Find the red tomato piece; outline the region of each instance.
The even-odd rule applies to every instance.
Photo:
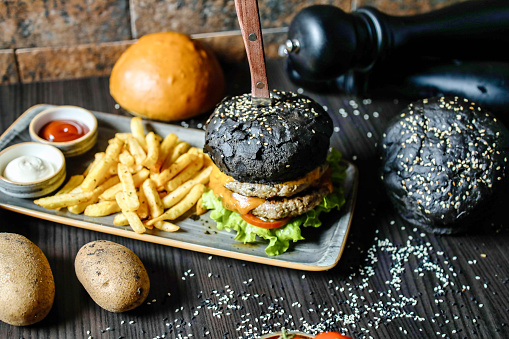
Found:
[[[351,339],[350,337],[343,335],[337,332],[328,331],[319,334],[314,337],[314,339]]]
[[[255,226],[267,229],[272,229],[281,227],[285,225],[289,222],[291,218],[287,218],[279,219],[275,221],[270,221],[264,220],[250,213],[246,214],[241,215],[241,217],[248,223],[254,226]]]

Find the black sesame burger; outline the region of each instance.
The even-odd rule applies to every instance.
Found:
[[[203,195],[203,205],[212,210],[211,217],[217,221],[219,229],[233,229],[237,231],[236,241],[254,242],[257,235],[270,241],[266,251],[267,255],[277,255],[286,251],[291,241],[303,240],[299,226],[319,226],[318,214],[340,207],[344,201],[341,185],[345,170],[339,166],[340,155],[337,151],[329,153],[329,144],[333,129],[332,120],[318,103],[302,95],[273,91],[271,95],[272,104],[268,107],[256,107],[251,104],[251,95],[247,94],[223,100],[218,106],[207,122],[204,150],[209,154],[216,167],[212,173],[209,186],[211,190]]]
[[[417,101],[411,104],[394,119],[386,130],[382,143],[382,179],[390,199],[401,216],[408,222],[436,233],[449,234],[464,231],[470,227],[482,225],[479,221],[489,216],[491,211],[506,193],[509,181],[509,135],[507,129],[490,113],[468,100],[456,97],[437,97]]]

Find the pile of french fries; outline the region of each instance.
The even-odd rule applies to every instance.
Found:
[[[116,214],[113,221],[115,225],[129,226],[137,233],[143,233],[154,228],[169,232],[179,231],[179,226],[171,222],[177,219],[196,206],[195,213],[199,215],[205,212],[201,207],[201,197],[209,180],[213,165],[209,157],[201,150],[180,139],[172,132],[163,138],[153,132],[146,133],[140,117],[132,117],[129,132],[116,134],[108,143],[106,150],[95,154],[94,159],[83,174],[74,175],[68,181],[56,194],[35,200],[34,203],[45,208],[58,210],[65,208],[72,213],[95,217]]]

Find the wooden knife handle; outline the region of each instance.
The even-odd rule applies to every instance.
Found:
[[[239,23],[241,30],[246,50],[251,74],[252,98],[269,98],[269,89],[266,70],[265,59],[259,14],[258,5],[257,0],[235,0],[235,4]]]

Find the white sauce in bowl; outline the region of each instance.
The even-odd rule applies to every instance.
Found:
[[[42,180],[49,177],[55,173],[53,166],[47,161],[38,157],[30,155],[25,155],[16,158],[9,162],[5,168],[3,175],[9,180],[24,183]]]

